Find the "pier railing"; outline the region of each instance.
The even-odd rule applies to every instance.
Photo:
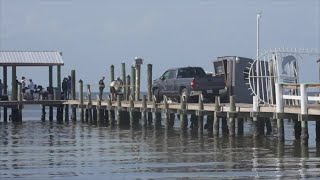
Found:
[[[316,89],[315,93],[316,92],[319,92],[320,88],[320,84],[293,84],[277,83],[275,84],[276,96],[276,112],[279,113],[283,113],[284,111],[285,100],[291,100],[298,101],[298,105],[300,106],[301,110],[300,114],[303,115],[307,115],[308,113],[308,106],[309,104],[313,104],[316,102],[320,102],[320,96],[316,93],[313,95],[308,95],[308,89]],[[300,93],[290,94],[284,94],[284,89],[291,90],[295,90],[299,89],[301,91],[297,91]],[[312,102],[314,103],[309,103]]]

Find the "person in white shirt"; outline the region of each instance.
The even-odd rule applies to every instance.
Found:
[[[31,98],[32,99],[33,99],[34,89],[35,91],[34,86],[34,82],[33,84],[32,79],[29,79],[29,86],[28,86],[30,90]]]

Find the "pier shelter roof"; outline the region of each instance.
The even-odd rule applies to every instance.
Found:
[[[63,53],[56,51],[0,51],[0,66],[61,66],[65,65],[61,57]]]

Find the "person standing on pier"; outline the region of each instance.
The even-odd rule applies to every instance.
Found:
[[[100,80],[98,84],[99,84],[99,98],[102,100],[103,91],[105,87],[105,85],[104,81],[105,77],[103,76],[101,80]]]
[[[62,87],[63,95],[63,99],[65,99],[66,101],[67,97],[67,88],[68,90],[67,85],[67,79],[65,76],[62,82]]]
[[[25,78],[24,75],[21,80],[22,92],[24,94],[26,89],[26,85]]]
[[[29,79],[29,86],[31,98],[33,101],[34,95],[33,97],[34,93],[35,87],[33,82],[32,79]]]
[[[67,99],[70,100],[71,98],[71,77],[69,74],[67,81]]]

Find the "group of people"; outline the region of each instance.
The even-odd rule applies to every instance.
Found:
[[[63,99],[67,100],[71,99],[71,76],[69,75],[68,77],[64,77],[62,83]]]
[[[25,99],[34,99],[34,94],[35,90],[37,87],[34,83],[30,77],[29,82],[27,82],[27,80],[23,75],[20,81],[17,80],[17,84],[21,84],[22,90],[23,96],[24,94]]]
[[[111,98],[112,100],[116,100],[117,96],[117,95],[121,95],[122,93],[123,86],[123,82],[120,78],[119,76],[118,78],[110,83],[110,88]],[[104,84],[105,77],[103,76],[101,80],[100,78],[98,85],[99,83],[99,98],[102,99],[103,92],[105,87],[105,82]]]

